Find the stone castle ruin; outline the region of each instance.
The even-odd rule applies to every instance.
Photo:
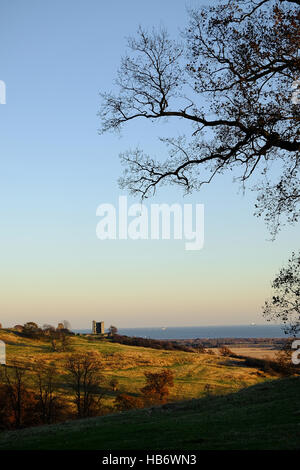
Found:
[[[99,322],[96,322],[94,319],[92,322],[92,334],[104,334],[104,323],[103,321]]]

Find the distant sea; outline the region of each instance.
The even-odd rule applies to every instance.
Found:
[[[231,326],[206,326],[184,327],[169,327],[163,328],[159,327],[147,328],[118,328],[118,334],[135,337],[139,337],[157,339],[185,339],[208,338],[281,338],[285,336],[281,326],[277,325],[233,325]],[[77,333],[91,333],[91,329],[83,329],[81,330],[73,330]]]

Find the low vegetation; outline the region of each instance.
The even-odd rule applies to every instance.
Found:
[[[53,425],[0,433],[0,449],[40,450],[44,449],[97,450],[130,450],[134,449],[163,450],[223,450],[299,449],[300,436],[299,417],[299,395],[300,377],[268,381],[236,392],[218,396],[210,394],[200,399],[166,404],[162,406],[124,412],[112,415],[67,422],[62,425]]]
[[[189,352],[197,352],[190,346],[186,346],[186,345],[175,342],[163,340],[157,340],[148,338],[136,337],[131,337],[123,335],[114,334],[111,339],[114,342],[131,346],[135,346],[154,349],[175,350]]]
[[[186,350],[156,348],[127,345],[116,341],[116,331],[110,338],[70,334],[66,328],[61,328],[59,332],[42,328],[37,334],[33,325],[24,330],[0,330],[0,337],[7,345],[7,366],[0,366],[0,427],[3,431],[58,423],[64,421],[108,415],[122,411],[143,409],[164,404],[166,406],[185,400],[222,396],[232,393],[255,384],[295,373],[295,370],[285,371],[282,358],[276,361],[257,360],[237,355],[225,346],[215,353],[202,347]],[[53,348],[53,339],[56,334],[60,346]]]

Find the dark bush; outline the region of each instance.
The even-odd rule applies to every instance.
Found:
[[[135,346],[149,348],[157,349],[172,350],[177,350],[187,352],[191,352],[196,353],[193,349],[187,346],[170,341],[166,341],[137,337],[131,337],[123,335],[119,335],[115,334],[111,339],[112,342],[114,342],[131,346]]]

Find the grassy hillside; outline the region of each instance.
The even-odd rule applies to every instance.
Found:
[[[67,355],[72,352],[93,351],[98,352],[102,365],[105,410],[107,414],[101,417],[70,421],[66,423],[0,433],[0,449],[187,449],[248,449],[297,448],[300,438],[298,394],[299,396],[299,379],[279,379],[253,367],[246,367],[243,359],[225,357],[218,354],[210,354],[170,351],[128,346],[84,336],[71,337],[70,352],[52,352],[50,343],[44,339],[27,339],[10,330],[0,330],[0,337],[7,345],[7,365],[16,358],[27,370],[27,384],[32,390],[36,386],[33,377],[32,366],[42,360],[55,362],[59,370],[58,388],[71,404],[72,398],[64,365]],[[114,403],[116,395],[122,391],[137,397],[145,383],[145,372],[160,371],[165,368],[172,370],[175,377],[175,385],[172,389],[168,404],[160,407],[121,413],[115,412]],[[118,378],[119,390],[114,392],[109,385],[111,378]],[[210,397],[205,387],[209,384]]]
[[[178,351],[168,351],[122,345],[104,340],[95,340],[82,336],[71,337],[71,352],[90,351],[98,351],[103,365],[102,371],[105,378],[104,388],[106,389],[104,403],[108,407],[113,407],[115,397],[120,391],[135,395],[137,395],[145,383],[144,373],[148,371],[159,371],[166,367],[174,372],[175,380],[175,386],[171,389],[170,401],[183,400],[202,397],[206,394],[205,387],[209,383],[212,392],[216,394],[233,392],[250,385],[267,380],[270,376],[254,368],[245,367],[242,360],[229,358],[218,355],[201,354]],[[30,369],[35,362],[39,363],[41,359],[55,362],[59,369],[59,387],[64,396],[68,396],[67,377],[64,367],[64,363],[68,352],[51,352],[51,344],[44,340],[27,339],[9,330],[0,330],[0,339],[6,343],[7,349],[7,364],[16,359],[22,362],[25,368]],[[111,378],[117,378],[119,382],[119,391],[113,392],[108,384]],[[27,381],[34,388],[34,383],[30,383],[32,375],[29,369]]]
[[[150,450],[165,449],[171,450],[232,449],[300,449],[300,415],[299,402],[300,378],[291,378],[271,381],[244,389],[238,392],[222,396],[215,396],[144,410],[122,413],[62,424],[3,433],[0,437],[0,449],[96,449],[100,450],[133,449],[146,449]]]

